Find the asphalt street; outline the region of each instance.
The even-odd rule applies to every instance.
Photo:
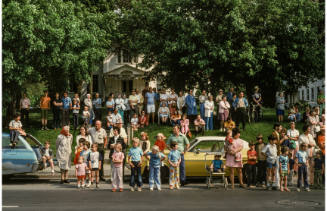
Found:
[[[102,183],[99,189],[92,188],[83,190],[78,190],[75,183],[60,185],[59,181],[43,179],[32,179],[24,180],[20,179],[7,182],[3,184],[3,206],[3,210],[107,210],[200,210],[261,210],[259,211],[288,210],[304,211],[313,210],[324,210],[325,204],[323,190],[314,190],[310,192],[296,192],[294,188],[292,192],[268,191],[260,189],[252,190],[248,190],[236,188],[235,190],[224,190],[222,187],[207,189],[204,183],[197,181],[184,187],[180,190],[168,190],[168,185],[163,185],[163,190],[160,192],[156,191],[150,192],[146,183],[142,192],[130,192],[126,183],[125,190],[121,193],[115,193],[111,192],[111,185],[107,183]]]

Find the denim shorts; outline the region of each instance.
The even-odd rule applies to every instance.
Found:
[[[277,166],[277,163],[276,162],[274,163],[267,162],[267,168],[272,168]]]

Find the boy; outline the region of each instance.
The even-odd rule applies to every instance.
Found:
[[[143,152],[141,148],[137,146],[139,146],[139,139],[135,137],[134,139],[133,137],[133,146],[134,147],[130,148],[128,155],[128,163],[130,164],[131,168],[131,176],[130,181],[131,191],[134,191],[135,183],[135,177],[137,173],[137,181],[138,191],[142,191],[142,180],[141,169],[141,165],[143,161]]]
[[[177,190],[178,189],[180,188],[179,183],[179,174],[180,168],[179,168],[181,161],[181,153],[176,149],[178,149],[178,145],[177,142],[173,141],[172,141],[170,145],[171,150],[169,154],[168,155],[168,161],[170,165],[169,185],[170,190],[173,190],[175,186]]]
[[[83,144],[83,149],[81,153],[80,152],[80,157],[84,157],[84,161],[88,166],[88,160],[87,162],[88,157],[91,152],[90,147],[90,142],[86,141]],[[89,168],[87,171],[86,169],[86,177],[88,180],[87,184],[86,182],[86,186],[88,189],[91,185],[91,174],[90,176],[91,172]]]
[[[247,174],[248,178],[247,182],[248,187],[252,188],[251,189],[255,188],[256,182],[256,168],[257,152],[255,151],[255,147],[254,143],[250,143],[249,145],[250,149],[247,153],[248,160],[247,165],[248,163],[247,170]]]
[[[321,189],[323,188],[322,177],[324,173],[324,163],[323,156],[321,151],[319,151],[318,153],[317,151],[316,158],[314,160],[314,187],[317,189]]]
[[[304,184],[305,190],[309,192],[310,191],[308,182],[307,171],[308,160],[307,145],[304,143],[303,142],[300,146],[300,150],[296,153],[296,157],[295,161],[298,166],[298,174],[297,191],[300,192],[301,190],[302,182],[302,178],[304,180]]]
[[[258,185],[263,187],[264,188],[265,188],[266,182],[266,165],[267,167],[266,161],[266,157],[262,152],[266,145],[263,141],[263,137],[262,134],[258,134],[258,135],[256,138],[257,142],[256,146],[256,150],[258,158],[257,167],[258,170],[257,175],[257,179]]]
[[[267,174],[266,178],[267,182],[267,189],[270,190],[272,189],[273,182],[275,181],[275,172],[277,164],[277,148],[276,143],[277,139],[274,135],[270,135],[268,138],[269,144],[267,144],[265,148],[264,147],[261,153],[267,157]]]
[[[289,162],[289,158],[288,156],[289,150],[287,146],[283,146],[281,149],[281,153],[282,153],[279,158],[279,163],[280,169],[279,167],[280,179],[280,189],[283,193],[284,190],[288,192],[290,192],[290,191],[287,187],[287,175],[289,174],[290,170]],[[286,188],[283,188],[283,180],[284,182],[284,187]]]
[[[45,145],[41,150],[41,152],[44,168],[48,167],[47,166],[47,160],[49,163],[51,168],[51,172],[53,176],[54,174],[54,165],[52,157],[53,153],[51,149],[50,148],[50,143],[51,142],[47,141],[46,140]]]
[[[87,126],[89,125],[90,119],[90,114],[88,106],[84,106],[84,109],[82,114],[82,118],[85,126],[88,128]]]
[[[150,170],[149,177],[149,181],[150,191],[153,191],[154,182],[156,184],[158,191],[161,191],[160,171],[161,161],[163,161],[165,159],[165,155],[159,151],[159,147],[155,145],[152,148],[152,152],[150,152],[146,153],[147,157],[150,161],[149,166]]]
[[[103,160],[102,156],[101,155],[98,151],[98,145],[99,144],[96,143],[92,144],[92,151],[90,152],[87,161],[88,159],[88,165],[90,170],[91,168],[91,182],[93,182],[94,176],[96,179],[96,188],[99,188],[98,183],[99,185],[99,170],[101,170],[101,164]]]
[[[14,120],[13,120],[9,123],[10,137],[11,146],[13,149],[16,145],[18,141],[18,137],[19,135],[26,136],[26,134],[24,130],[22,128],[22,124],[20,120],[21,119],[21,115],[18,113],[17,112],[14,116]]]
[[[221,159],[221,155],[219,154],[220,155],[216,155],[215,154],[214,159],[211,164],[210,167],[211,172],[216,172],[220,173],[223,172],[224,168],[223,163]]]

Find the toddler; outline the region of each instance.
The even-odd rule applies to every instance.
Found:
[[[90,121],[90,114],[88,106],[84,106],[84,108],[83,112],[82,117],[84,124],[84,125],[88,126]]]
[[[10,146],[13,148],[15,147],[18,141],[18,137],[19,135],[26,136],[26,134],[24,130],[22,128],[22,124],[20,120],[21,119],[21,115],[18,113],[17,112],[14,116],[14,120],[13,120],[9,123],[10,137],[10,142],[11,142]]]
[[[214,159],[211,164],[210,166],[210,170],[213,172],[217,172],[220,173],[224,171],[224,168],[223,163],[221,159],[221,155],[219,154],[220,155],[216,155],[215,154]]]
[[[80,188],[85,188],[85,175],[87,168],[88,170],[87,165],[84,161],[84,157],[80,156],[82,157],[79,157],[78,162],[75,166],[76,170],[75,168],[75,174],[77,178],[77,187]]]
[[[165,155],[159,151],[159,147],[155,145],[152,148],[152,152],[148,152],[146,153],[147,157],[150,161],[149,168],[150,168],[149,175],[149,181],[150,191],[153,191],[154,184],[154,182],[157,188],[159,192],[160,191],[161,191],[160,171],[161,161],[163,161],[165,159]]]
[[[139,126],[138,122],[139,124],[139,122],[136,112],[131,119],[131,124],[133,131],[137,131]]]
[[[300,146],[300,150],[297,152],[295,158],[296,156],[295,163],[297,164],[298,168],[298,174],[297,191],[300,192],[301,190],[302,183],[302,179],[304,180],[304,184],[305,190],[309,192],[310,191],[308,181],[307,172],[308,160],[307,145],[304,143],[303,142]]]
[[[109,109],[108,114],[106,118],[107,122],[107,129],[110,130],[111,130],[111,127],[112,129],[114,125],[113,121],[113,117],[111,109],[110,111]]]
[[[51,168],[51,172],[54,176],[54,167],[53,158],[52,160],[53,153],[51,149],[50,148],[50,143],[51,142],[47,141],[46,140],[45,145],[41,150],[41,152],[44,168],[48,167],[47,166],[47,160],[49,163]]]
[[[91,170],[91,182],[93,183],[95,177],[96,181],[96,188],[99,188],[99,170],[101,170],[101,164],[103,161],[103,159],[101,155],[98,151],[98,145],[99,144],[96,143],[92,144],[92,150],[89,154],[88,159],[88,163],[89,167]]]
[[[316,155],[316,158],[314,160],[314,187],[318,189],[322,189],[323,187],[322,177],[324,173],[324,162],[323,158],[322,153],[320,150]]]
[[[177,150],[178,146],[177,142],[173,141],[170,145],[171,150],[168,155],[168,161],[170,165],[169,185],[169,187],[172,191],[176,186],[176,190],[180,188],[179,183],[179,167],[181,160],[181,155],[179,151]]]
[[[73,120],[74,130],[76,130],[79,124],[78,122],[79,116],[80,105],[79,104],[77,100],[75,98],[73,101],[72,110],[73,116]]]
[[[280,169],[279,167],[280,175],[280,189],[283,193],[284,190],[288,192],[290,192],[290,191],[287,187],[287,175],[288,175],[290,170],[289,165],[289,158],[288,156],[289,150],[287,146],[283,146],[281,149],[281,153],[282,153],[279,158],[279,163]],[[284,182],[284,189],[283,186],[283,180]]]
[[[90,148],[90,143],[87,141],[85,141],[83,145],[83,149],[80,154],[81,157],[83,157],[83,159],[86,165],[88,166],[88,162],[87,160],[89,155],[91,151],[89,148]],[[91,174],[90,176],[91,172],[89,168],[86,171],[86,177],[88,181],[87,185],[86,186],[88,189],[91,185]]]
[[[251,143],[249,144],[250,150],[248,150],[247,155],[248,159],[247,164],[248,164],[247,169],[247,174],[248,178],[247,179],[247,183],[248,187],[253,188],[255,188],[256,182],[256,170],[257,152],[255,151],[255,147],[254,143]]]
[[[133,147],[130,148],[128,155],[128,163],[130,164],[131,168],[131,176],[130,181],[131,191],[134,191],[135,183],[135,177],[137,173],[137,181],[138,191],[142,191],[142,180],[141,169],[141,165],[143,161],[143,152],[141,148],[139,148],[139,139],[137,138],[133,138]]]
[[[145,128],[143,127],[147,126],[148,123],[146,113],[145,115],[145,111],[143,111],[141,112],[140,121],[140,128]]]
[[[187,135],[189,131],[189,119],[187,119],[187,115],[185,113],[182,117],[182,120],[180,122],[181,128],[181,132],[185,135]]]
[[[273,181],[275,181],[275,172],[277,164],[277,149],[276,142],[277,140],[275,136],[274,135],[270,135],[268,138],[269,144],[266,145],[262,150],[262,154],[266,156],[267,160],[266,159],[267,165],[267,171],[266,176],[267,184],[267,188],[269,191],[272,187]]]
[[[120,143],[116,143],[118,144],[115,144],[114,149],[115,150],[111,158],[112,158],[113,165],[112,174],[113,178],[112,179],[112,188],[113,186],[112,192],[116,192],[117,188],[119,188],[119,192],[122,192],[123,190],[123,168],[124,154],[122,151],[122,146]]]

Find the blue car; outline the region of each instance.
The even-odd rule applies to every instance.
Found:
[[[29,134],[25,135],[27,137],[19,136],[19,140],[15,148],[10,148],[10,137],[8,133],[2,133],[2,175],[8,175],[22,173],[31,173],[43,169],[42,158],[40,150],[43,146],[36,138]]]

